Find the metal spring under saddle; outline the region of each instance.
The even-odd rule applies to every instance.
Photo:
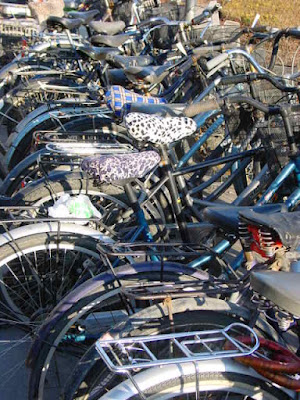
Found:
[[[278,248],[278,243],[276,243],[276,235],[272,231],[267,228],[263,227],[254,227],[256,232],[255,238],[253,232],[250,225],[244,222],[239,221],[239,236],[242,243],[245,247],[250,247],[252,242],[256,241],[256,243],[259,247],[265,254],[269,258],[273,257],[275,253]]]

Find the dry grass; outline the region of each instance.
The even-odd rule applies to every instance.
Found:
[[[259,25],[265,25],[278,28],[295,27],[300,26],[300,0],[230,0],[221,0],[222,8],[222,14],[225,19],[229,19],[237,21],[243,25],[250,26],[254,20],[256,13],[260,14]],[[288,38],[290,39],[283,39],[280,43],[279,56],[286,66],[290,66],[292,63],[293,57],[296,51],[296,58],[295,67],[299,69],[300,64],[299,53],[297,50],[300,43],[299,40]]]
[[[230,0],[232,1],[225,0],[221,1],[223,8],[222,10],[224,17],[239,21],[243,24],[250,26],[257,12],[261,15],[260,24],[267,25],[279,28],[292,27],[297,27],[300,23],[300,0]]]

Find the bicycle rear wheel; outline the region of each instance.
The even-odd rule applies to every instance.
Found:
[[[201,299],[178,299],[172,301],[172,322],[168,316],[169,310],[166,304],[159,304],[148,308],[136,314],[129,318],[125,325],[113,328],[112,333],[115,338],[130,336],[146,336],[164,333],[183,332],[187,331],[215,329],[223,328],[234,322],[239,322],[248,323],[250,315],[249,311],[221,300],[206,297]],[[95,346],[91,347],[78,364],[70,376],[64,391],[64,400],[94,400],[99,398],[103,395],[120,381],[120,377],[109,372],[96,351]],[[263,322],[258,320],[257,328],[264,336],[269,334],[269,326],[265,326]],[[160,349],[160,351],[165,351],[165,349]]]
[[[160,281],[161,277],[160,263],[141,265],[137,264],[130,266],[126,265],[115,270],[116,278],[112,273],[102,274],[87,282],[66,297],[53,311],[38,334],[39,339],[34,343],[27,362],[32,368],[30,379],[29,399],[45,399],[57,398],[70,372],[85,352],[95,341],[98,337],[116,323],[127,319],[128,315],[146,306],[149,302],[137,302],[131,301],[122,293],[122,289],[130,285],[141,285],[149,282]],[[207,275],[179,265],[175,269],[175,266],[166,266],[163,275],[163,282],[204,279]]]
[[[184,400],[184,399],[193,400],[197,398],[195,394],[198,378],[199,384],[197,391],[198,395],[197,399],[201,400],[209,399],[214,400],[228,399],[241,400],[256,400],[260,399],[269,400],[276,400],[280,399],[285,400],[292,399],[285,393],[262,379],[240,373],[220,372],[200,372],[196,379],[195,369],[195,365],[191,364],[180,364],[165,368],[158,368],[141,373],[137,382],[144,388],[142,391],[146,396],[152,400],[165,400],[169,399]],[[132,382],[128,381],[121,384],[103,396],[99,397],[93,397],[94,400],[136,400],[140,397],[132,390],[132,394],[127,393],[132,389]],[[205,364],[197,363],[198,368],[202,369]],[[121,390],[126,387],[127,390]]]

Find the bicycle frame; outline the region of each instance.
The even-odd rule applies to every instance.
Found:
[[[283,169],[277,177],[271,184],[268,188],[264,193],[256,205],[259,206],[266,204],[272,199],[278,190],[286,180],[294,171],[296,172],[297,184],[298,186],[292,194],[288,198],[285,202],[285,204],[289,210],[293,209],[300,201],[300,188],[299,169],[300,157],[296,157],[295,161],[290,161]],[[218,245],[213,248],[216,254],[220,255],[224,253],[232,244],[227,240],[222,240]],[[190,263],[189,266],[196,268],[198,268],[211,261],[212,257],[210,254],[201,258]],[[234,270],[238,269],[240,265],[243,260],[243,253],[244,252],[240,253],[231,266]],[[235,200],[234,205],[239,205],[239,197]],[[257,178],[253,180],[257,182]]]

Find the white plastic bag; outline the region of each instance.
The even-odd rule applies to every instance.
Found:
[[[101,214],[93,205],[88,196],[80,194],[81,195],[73,196],[72,197],[68,194],[64,194],[54,203],[52,207],[49,207],[48,212],[49,216],[59,219],[60,218],[90,218],[95,217],[101,219]],[[86,222],[80,222],[81,224]]]

